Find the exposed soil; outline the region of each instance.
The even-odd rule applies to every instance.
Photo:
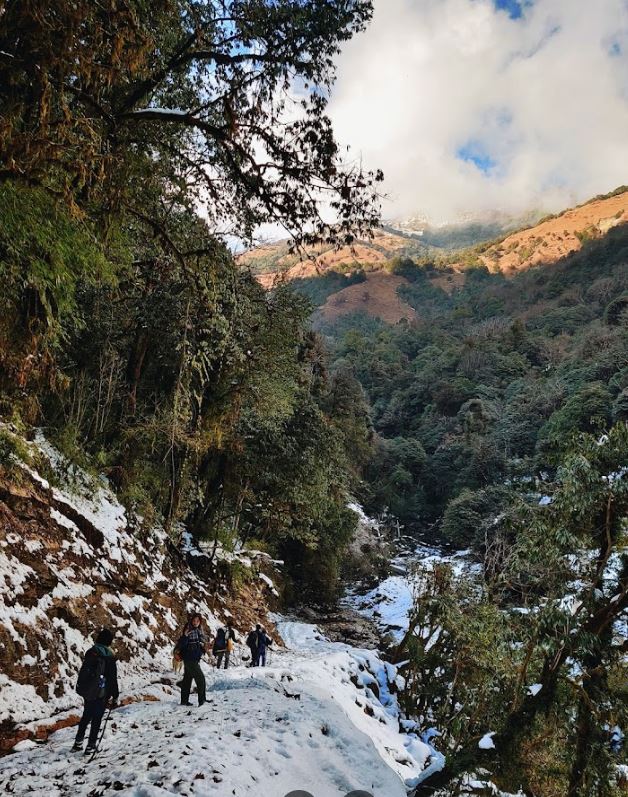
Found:
[[[604,199],[592,201],[574,209],[568,210],[556,217],[548,219],[529,229],[512,234],[499,243],[489,248],[480,258],[490,270],[511,274],[539,264],[550,264],[580,249],[587,239],[599,237],[615,226],[628,222],[628,191],[621,194]]]
[[[434,286],[442,290],[450,296],[455,291],[463,287],[465,283],[465,275],[463,271],[459,270],[454,270],[456,271],[439,274],[436,276],[431,276],[430,281]]]
[[[80,702],[73,690],[81,659],[97,629],[109,626],[117,631],[115,650],[129,684],[136,684],[135,696],[169,662],[173,646],[190,609],[202,612],[211,631],[231,616],[242,634],[259,621],[274,629],[267,615],[269,603],[275,602],[267,584],[256,575],[257,563],[248,580],[231,584],[229,570],[209,566],[208,556],[179,549],[161,529],[132,529],[123,515],[118,530],[108,529],[64,499],[62,494],[24,471],[14,474],[0,468],[0,685],[4,698],[0,712],[0,751],[7,750],[23,738],[43,738],[57,725],[53,715],[70,710]],[[269,562],[267,572],[274,575]],[[73,721],[64,715],[62,722]]]
[[[363,312],[390,324],[395,324],[402,320],[412,321],[418,318],[413,308],[401,299],[397,292],[399,287],[409,283],[404,277],[392,275],[387,272],[381,271],[366,273],[366,281],[352,285],[330,296],[319,312],[325,320],[331,321],[350,313]]]
[[[268,290],[282,281],[310,277],[322,274],[329,269],[341,270],[345,271],[383,263],[409,247],[418,246],[414,240],[379,229],[374,231],[371,240],[356,241],[353,245],[336,248],[327,246],[311,247],[306,250],[306,258],[299,261],[296,255],[287,253],[287,242],[279,242],[258,247],[241,255],[238,260],[255,271],[270,263],[271,267],[264,273],[258,273],[256,278]]]

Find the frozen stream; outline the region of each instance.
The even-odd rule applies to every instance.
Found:
[[[409,552],[396,556],[390,564],[394,573],[365,594],[356,591],[348,592],[342,603],[375,622],[383,638],[390,635],[396,641],[400,640],[408,629],[409,615],[415,600],[417,588],[417,579],[413,569],[418,565],[429,568],[437,564],[448,564],[456,574],[480,573],[480,566],[471,559],[468,551],[448,553],[436,547],[419,544]]]

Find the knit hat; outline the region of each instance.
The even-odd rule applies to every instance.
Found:
[[[110,629],[104,628],[98,634],[96,638],[96,644],[101,644],[107,646],[111,644],[114,638],[114,633]]]

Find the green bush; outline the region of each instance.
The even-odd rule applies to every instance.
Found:
[[[33,457],[29,449],[18,435],[14,434],[5,428],[0,427],[0,465],[8,471],[17,471],[19,462],[29,465],[33,465]]]
[[[486,530],[512,498],[510,491],[506,488],[500,487],[491,487],[482,490],[474,491],[467,489],[463,490],[458,496],[450,501],[443,516],[441,531],[445,540],[458,547],[465,547],[472,546],[478,548],[483,544]]]
[[[581,431],[593,431],[608,424],[612,417],[612,396],[605,384],[599,382],[595,382],[585,386],[565,402],[561,408],[553,413],[549,419],[540,430],[538,446],[540,451],[544,453],[549,457],[550,461],[554,461],[557,456],[571,445],[574,434]]]

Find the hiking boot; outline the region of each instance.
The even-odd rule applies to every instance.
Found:
[[[202,698],[204,699],[199,699],[198,706],[201,707],[206,701],[206,699]]]
[[[85,748],[84,755],[88,755],[92,754],[96,752],[96,747],[93,745],[87,744],[89,745]]]
[[[189,707],[193,705],[191,702],[187,701],[188,702],[182,702],[181,705],[184,706]]]
[[[77,743],[76,740],[71,749],[71,752],[82,752],[83,748],[83,743],[82,741],[78,742]]]

